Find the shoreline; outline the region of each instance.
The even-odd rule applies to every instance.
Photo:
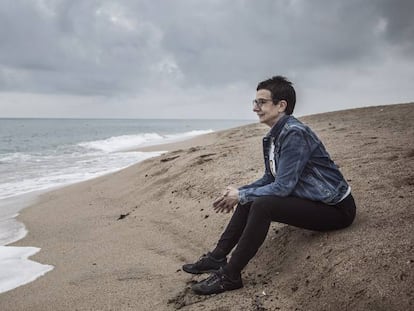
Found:
[[[21,221],[17,221],[22,210],[32,205],[35,205],[42,191],[38,191],[35,193],[31,193],[1,200],[2,201],[0,217],[1,226],[7,229],[7,232],[2,231],[2,235],[0,238],[0,263],[1,267],[0,280],[0,294],[10,291],[18,287],[32,282],[53,269],[53,266],[41,264],[31,260],[29,258],[39,252],[40,248],[29,246],[10,246],[25,238],[29,232]]]
[[[18,280],[20,272],[24,271],[24,275],[20,276],[22,281],[11,281],[12,285],[6,281],[11,275],[1,275],[4,285],[0,284],[0,295],[6,292],[34,281],[54,268],[50,265],[44,265],[29,259],[41,250],[41,248],[30,246],[13,246],[19,241],[25,239],[30,232],[27,229],[25,223],[19,220],[21,214],[25,209],[35,205],[44,195],[68,187],[101,178],[104,178],[138,164],[148,159],[159,157],[164,153],[185,148],[189,148],[195,144],[202,145],[212,143],[213,132],[198,135],[187,138],[182,138],[175,141],[145,146],[124,151],[131,152],[159,153],[150,157],[128,166],[115,171],[109,172],[87,179],[54,186],[47,189],[37,190],[0,200],[0,220],[3,225],[7,226],[9,235],[0,237],[0,246],[1,250],[0,263],[3,259],[3,267],[6,264],[12,267],[18,265],[20,269],[14,271]]]
[[[31,257],[37,261],[54,265],[55,269],[31,283],[1,294],[0,308],[7,310],[67,310],[150,310],[216,310],[220,307],[230,310],[238,306],[288,309],[305,308],[316,311],[323,304],[327,309],[340,305],[347,309],[367,309],[379,306],[390,309],[394,307],[409,308],[409,285],[414,283],[410,253],[413,246],[409,236],[413,214],[409,208],[410,196],[406,194],[412,192],[410,169],[401,170],[402,163],[412,163],[414,152],[409,142],[414,132],[412,123],[413,104],[362,108],[325,114],[300,117],[316,131],[350,183],[359,208],[356,223],[347,230],[324,234],[301,230],[279,224],[273,225],[262,248],[243,274],[245,289],[211,297],[197,297],[186,289],[196,278],[179,271],[182,264],[196,259],[213,245],[231,215],[214,214],[210,206],[218,191],[230,183],[244,184],[260,176],[262,172],[261,137],[266,133],[266,127],[254,124],[212,133],[205,140],[194,138],[190,146],[185,144],[158,157],[149,159],[119,171],[42,194],[36,203],[24,209],[19,216],[30,233],[12,246],[37,245],[43,250]],[[394,209],[387,209],[392,202]],[[362,290],[357,297],[353,293]]]

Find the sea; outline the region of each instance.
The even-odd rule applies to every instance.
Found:
[[[41,250],[35,246],[20,247],[8,245],[21,239],[28,233],[23,223],[16,220],[20,210],[34,202],[39,194],[60,187],[100,176],[120,170],[144,160],[162,154],[163,152],[145,152],[133,151],[140,147],[156,145],[184,140],[203,134],[239,126],[254,122],[250,120],[195,120],[173,119],[76,119],[0,118],[0,294],[32,281],[53,269],[53,266],[32,261],[28,258]]]

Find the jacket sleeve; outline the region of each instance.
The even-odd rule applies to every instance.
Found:
[[[288,132],[281,143],[281,147],[277,170],[277,174],[275,180],[268,184],[250,188],[239,189],[239,200],[241,204],[245,204],[261,196],[272,195],[285,197],[291,194],[295,187],[306,165],[310,158],[312,153],[316,146],[313,146],[311,140],[306,139],[305,132],[296,128],[294,128]]]
[[[240,186],[239,191],[243,189],[255,188],[263,186],[273,182],[274,178],[273,177],[269,172],[265,171],[264,175],[259,179],[252,183],[241,187]]]

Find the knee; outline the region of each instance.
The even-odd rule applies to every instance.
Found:
[[[347,215],[343,221],[343,227],[341,228],[345,228],[351,226],[351,225],[354,221],[355,217],[355,212],[351,213],[353,214]]]

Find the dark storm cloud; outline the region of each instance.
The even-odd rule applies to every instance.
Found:
[[[414,23],[413,19],[414,5],[414,1],[403,0],[387,1],[383,0],[379,11],[386,21],[387,25],[385,33],[386,39],[391,43],[396,45],[408,53],[414,53]]]
[[[101,2],[83,1],[7,1],[1,5],[0,22],[2,48],[0,54],[1,78],[12,90],[49,92],[88,93],[95,94],[127,90],[142,76],[148,75],[148,64],[155,62],[159,53],[157,43],[152,46],[153,40],[157,40],[156,30],[146,25],[139,25],[140,29],[133,29],[134,25],[129,25],[123,15],[125,10],[117,5],[100,6]]]
[[[219,6],[212,8],[212,12],[202,10],[203,14],[188,15],[186,7],[178,8],[176,23],[171,23],[171,27],[166,27],[164,43],[169,51],[173,51],[179,65],[191,79],[203,83],[211,82],[224,83],[229,80],[248,79],[254,74],[253,81],[267,72],[286,72],[311,69],[315,67],[359,62],[376,57],[376,49],[381,42],[381,38],[373,34],[379,20],[373,9],[366,5],[361,7],[361,3],[318,1],[239,1],[225,7]]]
[[[113,94],[135,92],[165,83],[179,86],[194,85],[208,88],[240,82],[253,83],[262,78],[279,72],[294,76],[302,76],[304,80],[314,81],[313,71],[325,68],[344,68],[374,65],[382,60],[383,52],[390,47],[395,47],[395,57],[413,57],[407,52],[413,50],[414,23],[411,18],[414,2],[409,0],[345,1],[266,0],[210,1],[121,1],[39,0],[33,1],[5,0],[0,3],[0,90],[9,91],[84,94]]]
[[[396,6],[389,10],[391,1],[239,1],[226,4],[223,8],[220,3],[210,11],[202,10],[202,14],[188,15],[185,7],[177,9],[178,19],[166,29],[164,42],[168,50],[173,52],[180,67],[191,80],[202,83],[225,83],[232,80],[254,81],[272,72],[297,72],[306,73],[322,67],[347,67],[373,64],[381,60],[382,53],[390,44],[404,46],[412,42],[408,36],[394,36],[400,29],[391,30],[388,26],[397,28],[400,23],[404,31],[414,24],[410,19],[406,18],[403,24],[400,17],[406,13],[397,13],[401,10],[412,12],[407,5]],[[414,32],[406,32],[412,35]]]

